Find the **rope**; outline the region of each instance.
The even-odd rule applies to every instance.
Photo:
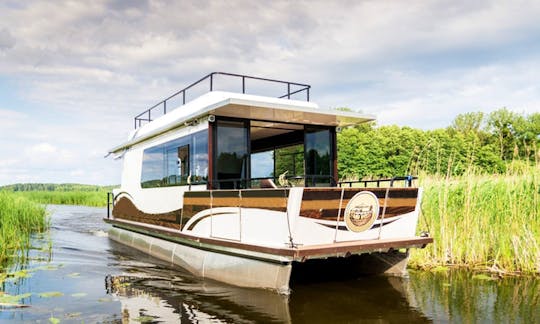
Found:
[[[287,205],[286,210],[287,224],[289,236],[289,246],[290,248],[294,248],[296,247],[293,241],[292,233],[290,225],[288,202],[289,198],[286,194],[287,190],[285,189],[283,189],[284,195],[285,200],[286,198]],[[289,196],[291,191],[289,189]]]

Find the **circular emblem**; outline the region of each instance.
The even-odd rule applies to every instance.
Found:
[[[349,230],[355,232],[361,232],[370,229],[379,214],[379,202],[376,196],[372,192],[366,191],[362,191],[353,196],[346,207],[344,215],[346,225]]]

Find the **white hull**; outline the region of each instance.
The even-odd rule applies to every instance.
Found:
[[[291,269],[291,263],[274,263],[199,249],[130,231],[118,228],[112,228],[109,232],[109,237],[113,240],[129,246],[152,256],[181,267],[200,277],[208,278],[238,286],[269,289],[288,294]]]

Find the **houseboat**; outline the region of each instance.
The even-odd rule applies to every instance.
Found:
[[[429,236],[416,236],[422,190],[412,186],[412,177],[342,183],[338,182],[336,135],[341,129],[374,120],[374,116],[339,110],[323,110],[310,100],[310,85],[220,72],[213,72],[135,117],[133,130],[126,141],[108,151],[116,158],[123,160],[121,187],[112,191],[106,222],[112,224],[109,238],[186,269],[197,275],[239,286],[263,288],[288,293],[290,279],[314,275],[329,279],[367,274],[405,274],[410,248],[420,248],[433,241]],[[248,91],[251,85],[257,91],[283,89],[275,97]],[[189,101],[195,90],[204,86],[205,92]],[[228,87],[235,86],[238,92],[222,91],[220,82]],[[403,180],[402,186],[393,186],[396,180]]]

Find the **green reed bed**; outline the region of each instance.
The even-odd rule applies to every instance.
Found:
[[[48,228],[48,224],[45,207],[26,198],[12,193],[0,191],[0,269],[6,266],[8,261],[15,255],[29,248],[31,234],[38,232],[42,232]]]
[[[102,207],[106,206],[107,200],[107,191],[101,190],[99,191],[23,191],[15,192],[15,194],[29,199],[36,202],[44,204],[80,205],[98,207]]]
[[[453,265],[485,269],[503,273],[533,273],[540,274],[540,165],[501,175],[478,175],[470,173],[462,176],[449,178],[433,176],[421,177],[420,184],[424,189],[421,215],[418,228],[429,230],[435,241],[422,250],[413,250],[410,264],[414,267],[428,267]]]

